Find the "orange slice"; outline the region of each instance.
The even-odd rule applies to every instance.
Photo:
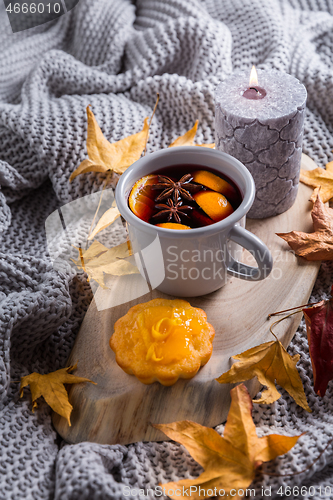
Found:
[[[158,183],[158,176],[151,174],[140,178],[133,186],[129,196],[129,207],[134,214],[141,219],[148,222],[154,212],[155,206],[154,198],[154,194],[151,186]]]
[[[189,226],[178,223],[160,223],[155,225],[158,227],[170,229],[182,230],[191,229]]]
[[[193,179],[197,183],[207,187],[212,190],[222,194],[231,200],[237,198],[237,193],[234,187],[230,183],[209,171],[203,170],[199,170],[192,173]]]
[[[197,203],[208,216],[215,222],[219,221],[226,218],[229,215],[234,212],[233,208],[225,196],[219,193],[212,191],[201,191],[201,192],[194,194],[194,198]]]

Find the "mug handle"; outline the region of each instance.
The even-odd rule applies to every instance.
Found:
[[[239,225],[234,225],[227,238],[240,245],[247,250],[253,255],[259,267],[253,267],[236,261],[229,253],[228,257],[227,268],[228,273],[239,278],[251,281],[259,281],[265,279],[271,272],[273,265],[273,261],[271,253],[264,243],[255,235]]]

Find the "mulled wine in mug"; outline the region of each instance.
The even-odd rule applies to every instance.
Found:
[[[148,155],[135,162],[121,177],[116,188],[116,202],[121,213],[127,222],[131,242],[138,266],[142,275],[149,280],[152,287],[171,295],[187,297],[203,295],[215,291],[226,283],[228,274],[244,279],[258,281],[267,277],[272,268],[272,258],[270,252],[260,239],[245,229],[245,217],[253,202],[255,193],[254,181],[250,173],[238,160],[220,151],[197,147],[179,147],[162,150]],[[258,267],[247,266],[238,261],[241,247],[248,249],[256,259]]]

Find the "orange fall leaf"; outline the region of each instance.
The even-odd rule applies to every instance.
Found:
[[[88,275],[88,282],[92,279],[98,283],[103,288],[107,288],[104,281],[104,275],[121,276],[132,274],[139,274],[139,270],[135,264],[130,245],[128,241],[111,248],[106,247],[96,240],[95,240],[89,248],[85,251],[78,249],[79,253],[79,257],[77,261],[73,261],[78,269],[83,269]]]
[[[67,367],[48,374],[42,375],[35,372],[26,376],[21,378],[20,391],[20,397],[23,397],[23,389],[29,385],[33,404],[32,411],[37,407],[37,399],[42,396],[48,405],[57,413],[66,419],[69,426],[71,425],[70,420],[70,416],[73,408],[68,399],[68,394],[65,388],[64,384],[74,384],[88,382],[97,385],[89,379],[69,374],[78,367],[76,365]]]
[[[270,404],[279,399],[282,395],[276,390],[275,381],[289,393],[296,403],[307,411],[311,412],[307,402],[300,376],[296,367],[297,362],[299,361],[300,355],[290,356],[279,340],[261,344],[242,353],[232,357],[239,362],[233,364],[230,370],[219,377],[217,381],[221,383],[236,383],[250,380],[256,376],[259,382],[268,388],[263,391],[260,399],[254,401],[255,403]]]
[[[215,147],[215,143],[207,144],[194,144],[194,141],[197,131],[199,120],[196,120],[194,125],[191,129],[171,143],[169,147],[190,146],[200,146],[208,148],[213,148]]]
[[[118,174],[122,174],[129,166],[139,159],[145,148],[149,130],[148,117],[144,120],[143,129],[137,133],[126,137],[114,143],[110,143],[104,136],[89,105],[87,111],[88,128],[87,137],[87,150],[89,158],[83,161],[75,171],[71,175],[69,179],[71,183],[78,175],[91,172],[97,172],[104,173],[110,170]]]
[[[193,458],[204,468],[204,472],[197,478],[180,480],[161,485],[171,499],[186,499],[199,500],[214,496],[221,490],[225,498],[233,490],[246,489],[254,479],[257,470],[262,464],[288,452],[297,442],[300,436],[286,436],[274,434],[258,438],[255,425],[252,419],[252,401],[246,388],[242,383],[231,390],[231,404],[227,420],[222,437],[214,430],[190,421],[181,421],[168,424],[153,425],[171,439],[184,445]],[[205,496],[202,495],[205,489]]]
[[[319,192],[319,188],[315,192],[315,202],[311,214],[314,228],[314,232],[308,233],[294,231],[287,233],[277,233],[278,236],[285,240],[298,256],[304,257],[305,259],[310,261],[333,260],[333,210],[330,208],[325,206],[321,199]]]
[[[331,163],[326,164],[326,170],[319,167],[309,171],[301,169],[300,176],[300,181],[305,184],[314,188],[321,187],[321,198],[324,204],[333,198],[333,162],[329,162]]]

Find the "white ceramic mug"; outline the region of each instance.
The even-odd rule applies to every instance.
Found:
[[[252,176],[242,163],[225,153],[207,148],[193,147],[176,147],[163,150],[144,156],[127,169],[121,176],[116,189],[116,203],[121,214],[127,222],[131,242],[141,274],[149,280],[152,287],[170,295],[188,297],[203,295],[215,291],[226,283],[228,274],[247,280],[258,281],[267,277],[272,269],[273,261],[268,249],[260,239],[245,229],[245,217],[253,202],[255,194],[255,186]],[[136,181],[144,176],[171,166],[189,164],[200,166],[203,169],[207,167],[223,174],[237,185],[242,196],[242,202],[234,212],[222,221],[203,227],[187,230],[176,230],[157,227],[141,220],[130,209],[128,205],[129,194]],[[258,267],[252,267],[238,262],[237,257],[239,246],[245,247],[255,257]]]

